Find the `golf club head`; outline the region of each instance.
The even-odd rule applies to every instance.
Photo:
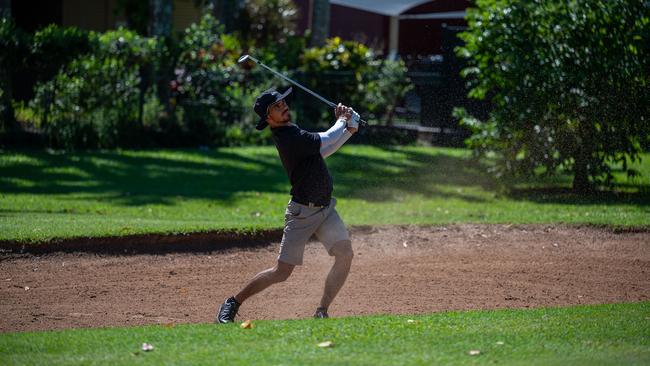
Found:
[[[238,63],[241,63],[245,61],[251,57],[247,54],[244,54],[246,55],[242,55],[238,60]]]

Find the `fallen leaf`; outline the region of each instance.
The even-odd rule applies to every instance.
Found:
[[[468,353],[470,356],[475,356],[480,354],[480,350],[472,350],[468,351]]]
[[[252,329],[254,327],[252,321],[250,320],[246,320],[239,326],[243,329]]]
[[[318,347],[325,348],[330,348],[334,346],[334,343],[330,341],[326,341],[318,344]]]
[[[146,352],[151,351],[154,349],[154,346],[150,344],[146,343],[143,343],[141,349]]]

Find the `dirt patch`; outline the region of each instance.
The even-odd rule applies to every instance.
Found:
[[[437,312],[443,310],[513,308],[583,304],[645,301],[650,300],[650,232],[615,232],[610,229],[586,227],[484,225],[454,225],[442,227],[374,227],[353,230],[353,243],[356,254],[350,278],[329,311],[334,317],[386,313],[400,314]],[[124,255],[94,253],[4,254],[0,255],[0,331],[4,332],[127,325],[213,322],[218,304],[236,291],[257,272],[274,264],[278,247],[277,243],[251,248],[232,248],[210,252]],[[250,299],[240,310],[239,319],[280,319],[309,317],[319,302],[324,280],[332,260],[317,241],[307,245],[304,265],[297,268],[291,278]]]

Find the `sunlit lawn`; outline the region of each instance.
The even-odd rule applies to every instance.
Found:
[[[633,304],[601,305],[548,309],[510,309],[486,311],[446,312],[427,315],[390,315],[322,320],[318,319],[274,321],[253,321],[254,329],[241,329],[239,325],[190,324],[172,327],[163,325],[125,328],[112,328],[0,334],[0,364],[5,365],[251,365],[463,365],[471,364],[530,365],[647,365],[650,361],[650,302]],[[140,347],[146,342],[155,348],[145,353]],[[319,347],[320,342],[332,342],[332,347]]]
[[[62,153],[39,150],[2,151],[0,157],[0,240],[36,241],[56,237],[124,235],[139,233],[171,233],[220,230],[249,230],[282,227],[284,206],[289,199],[289,184],[274,147],[227,148],[208,150],[142,150]],[[582,197],[569,193],[570,176],[542,182],[534,181],[508,189],[484,172],[484,168],[472,160],[468,150],[447,148],[347,146],[327,160],[334,179],[339,211],[348,225],[480,223],[557,223],[638,226],[650,224],[650,154],[644,155],[643,164],[636,165],[645,175],[631,182],[618,173],[618,193],[606,192]]]

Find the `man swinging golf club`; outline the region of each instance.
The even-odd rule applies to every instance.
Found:
[[[216,320],[220,323],[233,322],[240,306],[250,297],[274,284],[287,280],[295,266],[302,264],[305,245],[313,233],[322,242],[330,256],[334,256],[335,261],[326,279],[323,295],[314,315],[315,318],[327,318],[329,306],[343,285],[348,275],[353,257],[353,252],[348,232],[343,222],[335,209],[336,201],[331,195],[333,190],[332,179],[326,166],[324,159],[338,150],[358,129],[360,116],[351,108],[338,104],[335,109],[336,122],[328,131],[320,133],[308,132],[291,123],[289,108],[284,99],[293,91],[290,87],[286,92],[281,93],[273,89],[266,90],[256,99],[254,110],[261,117],[256,127],[259,131],[270,125],[276,147],[291,184],[291,198],[286,209],[284,232],[277,261],[273,267],[259,273],[235,295],[227,299],[220,307]]]

